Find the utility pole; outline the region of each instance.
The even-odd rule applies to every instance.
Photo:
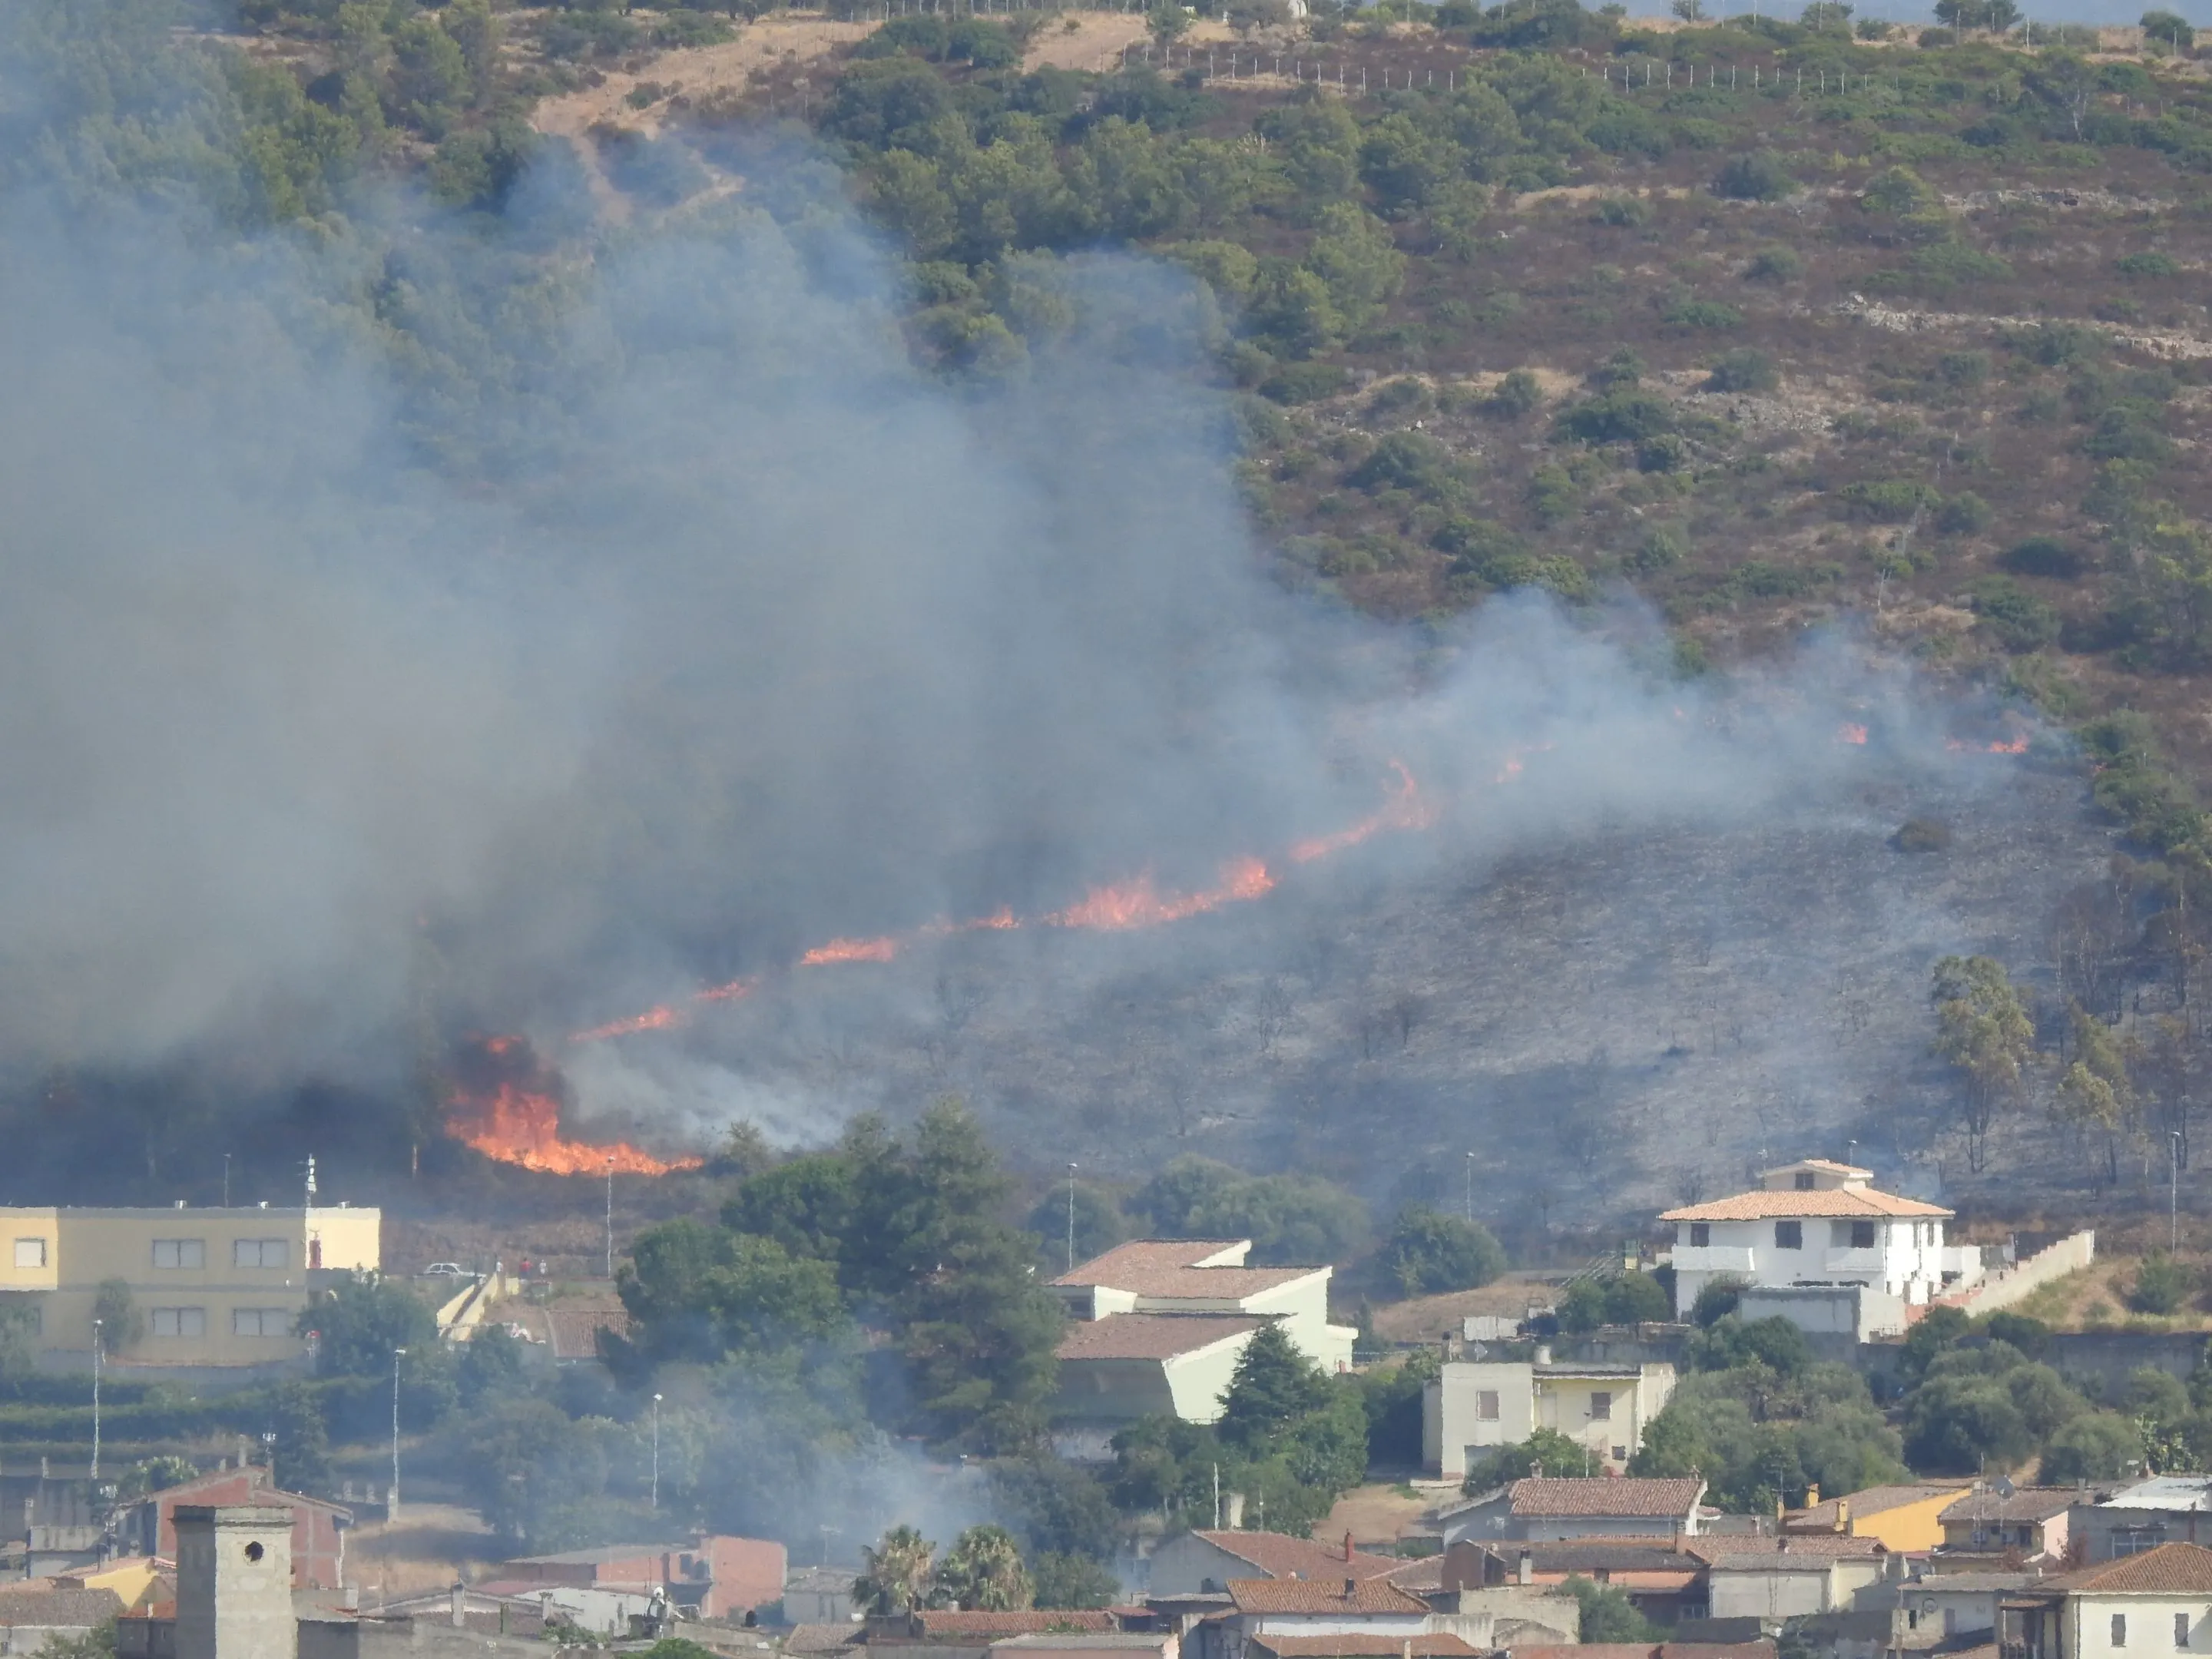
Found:
[[[649,1508],[657,1513],[659,1474],[659,1412],[663,1395],[655,1392],[652,1401],[652,1467]]]
[[[2170,1200],[2170,1257],[2178,1253],[2178,1166],[2179,1132],[2172,1132],[2169,1136]]]
[[[1218,1463],[1212,1465],[1213,1496],[1213,1529],[1218,1531],[1221,1527],[1221,1502]]]
[[[1466,1176],[1465,1218],[1468,1222],[1473,1223],[1473,1192],[1475,1152],[1472,1149],[1466,1153],[1465,1172]]]
[[[393,1349],[392,1413],[392,1476],[387,1503],[387,1524],[397,1520],[399,1512],[400,1466],[400,1424],[399,1411],[400,1392],[400,1361],[407,1353],[405,1347]]]
[[[96,1318],[92,1321],[93,1338],[93,1434],[89,1477],[95,1484],[98,1480],[101,1437],[100,1386],[102,1365],[102,1320]]]
[[[610,1154],[605,1160],[605,1265],[606,1278],[611,1282],[614,1277],[612,1227],[612,1184],[614,1171],[614,1158]]]
[[[1075,1267],[1076,1185],[1077,1163],[1071,1161],[1068,1165],[1069,1173],[1066,1215],[1066,1271],[1072,1274]]]
[[[223,1171],[222,1205],[227,1210],[231,1205],[231,1177],[232,1153],[226,1152],[223,1155]]]

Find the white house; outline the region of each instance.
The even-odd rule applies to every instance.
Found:
[[[1329,1324],[1328,1298],[1332,1267],[1255,1267],[1245,1265],[1252,1241],[1245,1240],[1141,1240],[1123,1243],[1054,1280],[1051,1286],[1075,1322],[1096,1322],[1133,1314],[1236,1316],[1278,1321],[1292,1343],[1330,1374],[1349,1370],[1356,1329]]]
[[[1199,1530],[1183,1534],[1158,1546],[1151,1555],[1146,1589],[1153,1596],[1178,1596],[1222,1594],[1231,1581],[1261,1578],[1335,1581],[1387,1577],[1406,1564],[1398,1558],[1371,1555],[1343,1547],[1261,1530]]]
[[[1472,1462],[1490,1449],[1525,1442],[1538,1428],[1557,1431],[1589,1452],[1595,1469],[1619,1472],[1639,1447],[1644,1429],[1665,1406],[1674,1388],[1675,1370],[1670,1364],[1579,1364],[1552,1362],[1540,1348],[1536,1362],[1449,1362],[1424,1390],[1424,1458],[1428,1474],[1434,1478],[1461,1480]]]
[[[1825,1159],[1808,1159],[1764,1172],[1759,1189],[1667,1212],[1660,1218],[1677,1227],[1672,1255],[1678,1314],[1686,1315],[1704,1286],[1723,1278],[1762,1287],[1859,1285],[1876,1289],[1907,1305],[1923,1305],[1944,1289],[1946,1260],[1942,1231],[1951,1210],[1872,1188],[1871,1171]]]
[[[2212,1548],[2175,1541],[2112,1562],[2043,1580],[2006,1598],[1999,1614],[2010,1626],[2001,1632],[2007,1650],[2030,1659],[2138,1659],[2144,1654],[2201,1655],[2212,1652]]]

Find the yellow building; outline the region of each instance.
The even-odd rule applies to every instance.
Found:
[[[103,1328],[100,1345],[106,1362],[123,1366],[243,1366],[295,1360],[307,1350],[295,1327],[313,1283],[331,1271],[375,1271],[380,1264],[380,1211],[363,1208],[189,1208],[168,1209],[0,1207],[0,1303],[31,1308],[34,1345],[45,1364],[58,1370],[92,1363],[94,1308],[103,1283],[118,1279],[128,1286],[137,1335],[127,1340]]]
[[[1972,1483],[1960,1480],[1946,1483],[1930,1482],[1872,1487],[1789,1513],[1784,1521],[1784,1532],[1793,1534],[1826,1534],[1876,1540],[1892,1553],[1929,1551],[1945,1542],[1941,1515]]]

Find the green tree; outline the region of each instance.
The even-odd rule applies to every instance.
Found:
[[[1709,1328],[1723,1317],[1737,1311],[1746,1284],[1743,1280],[1724,1275],[1708,1280],[1700,1289],[1690,1309],[1690,1321],[1701,1328]]]
[[[1180,5],[1169,3],[1157,6],[1146,15],[1147,27],[1156,43],[1164,46],[1180,38],[1191,27],[1192,18]]]
[[[404,1347],[412,1354],[427,1353],[437,1342],[434,1310],[398,1280],[357,1273],[312,1297],[295,1327],[299,1334],[316,1334],[318,1371],[323,1376],[389,1376],[395,1351]]]
[[[2142,1468],[2143,1449],[2140,1433],[2133,1421],[2114,1412],[2092,1412],[2077,1417],[2057,1431],[2045,1448],[2040,1464],[2040,1479],[2050,1484],[2115,1479]]]
[[[854,1598],[866,1610],[880,1617],[929,1607],[934,1582],[935,1545],[909,1525],[901,1524],[886,1532],[876,1546],[864,1549],[864,1572],[854,1583]]]
[[[2134,1311],[2161,1316],[2177,1312],[2195,1288],[2195,1276],[2185,1267],[2162,1251],[2154,1250],[2145,1256],[2126,1294],[2127,1304]]]
[[[1032,1605],[1036,1589],[1012,1534],[996,1524],[984,1524],[965,1529],[937,1565],[937,1588],[957,1607],[963,1611],[1000,1612],[1024,1610]]]
[[[648,1362],[690,1359],[712,1362],[732,1356],[757,1358],[850,1340],[852,1332],[832,1267],[822,1261],[793,1257],[771,1238],[714,1228],[689,1218],[678,1218],[641,1233],[617,1276],[617,1291],[635,1324],[631,1341]]]
[[[1035,1557],[1031,1571],[1035,1586],[1035,1607],[1046,1609],[1097,1609],[1114,1605],[1121,1595],[1120,1582],[1112,1571],[1093,1557],[1048,1551]]]
[[[2024,1090],[2026,1069],[2035,1054],[2034,1029],[2018,994],[2001,964],[1990,957],[1946,957],[1935,964],[1931,997],[1938,1020],[1935,1051],[1954,1067],[1962,1080],[1962,1123],[1967,1133],[1970,1165],[1978,1171],[1983,1167],[1988,1134],[2000,1109],[2018,1101]]]
[[[1577,1602],[1581,1615],[1581,1641],[1586,1644],[1612,1643],[1646,1644],[1660,1640],[1662,1634],[1632,1604],[1624,1591],[1609,1585],[1601,1585],[1581,1575],[1571,1573],[1562,1586]]]
[[[145,1329],[145,1317],[135,1303],[127,1280],[116,1278],[101,1280],[96,1290],[91,1315],[99,1326],[99,1340],[105,1352],[112,1356],[129,1352],[143,1340]]]
[[[1538,1428],[1526,1441],[1494,1449],[1468,1466],[1462,1489],[1470,1494],[1486,1492],[1534,1474],[1540,1469],[1551,1477],[1574,1477],[1596,1474],[1594,1456],[1586,1449],[1556,1430]]]
[[[1110,1193],[1089,1184],[1078,1184],[1074,1190],[1074,1260],[1079,1263],[1102,1254],[1130,1237],[1129,1223]],[[1064,1270],[1067,1259],[1069,1194],[1066,1186],[1049,1190],[1030,1213],[1026,1225],[1042,1242],[1038,1260],[1054,1275]]]
[[[1304,267],[1322,279],[1346,329],[1355,332],[1372,320],[1401,289],[1407,264],[1382,222],[1352,204],[1339,203],[1322,208],[1316,218],[1316,234],[1304,260]]]
[[[1504,1252],[1490,1232],[1478,1223],[1419,1205],[1407,1205],[1400,1211],[1381,1255],[1382,1266],[1408,1296],[1475,1288],[1494,1280],[1507,1267]]]
[[[274,1480],[283,1489],[311,1494],[328,1492],[331,1482],[327,1429],[322,1404],[313,1387],[295,1379],[279,1385],[271,1403],[270,1417],[274,1431]]]
[[[480,1326],[462,1349],[457,1369],[457,1381],[461,1403],[472,1407],[491,1395],[512,1391],[523,1384],[525,1362],[524,1346],[502,1323]]]
[[[1279,1433],[1296,1420],[1328,1406],[1330,1384],[1316,1365],[1291,1343],[1279,1324],[1271,1321],[1255,1333],[1239,1358],[1224,1398],[1218,1430],[1224,1442],[1261,1455]]]
[[[2154,9],[2142,14],[2140,21],[2147,42],[2186,53],[2193,51],[2195,43],[2194,26],[2178,14],[2167,9]]]
[[[120,1484],[120,1495],[128,1501],[183,1484],[197,1478],[200,1471],[190,1460],[172,1454],[141,1461],[126,1472]]]

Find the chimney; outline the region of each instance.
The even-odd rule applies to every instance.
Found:
[[[349,1612],[358,1612],[360,1605],[360,1589],[358,1584],[347,1584],[341,1592],[340,1609]]]
[[[1410,1637],[1404,1640],[1402,1647],[1401,1659],[1413,1659],[1413,1642]]]
[[[1539,1365],[1549,1365],[1553,1361],[1553,1351],[1548,1344],[1540,1344],[1534,1349],[1534,1363]]]
[[[1344,1537],[1344,1559],[1348,1565],[1352,1560],[1354,1553],[1354,1546],[1353,1536],[1351,1531],[1347,1530]]]
[[[449,1610],[450,1623],[454,1629],[466,1628],[466,1597],[465,1583],[457,1580],[450,1589]]]
[[[1532,1584],[1534,1578],[1532,1552],[1524,1547],[1519,1553],[1516,1571],[1516,1583],[1524,1586]]]
[[[1840,1535],[1850,1535],[1851,1524],[1849,1498],[1839,1498],[1837,1502],[1837,1520],[1834,1531]]]
[[[1816,1483],[1808,1485],[1805,1500],[1805,1507],[1808,1509],[1817,1506],[1820,1501],[1820,1488]]]

